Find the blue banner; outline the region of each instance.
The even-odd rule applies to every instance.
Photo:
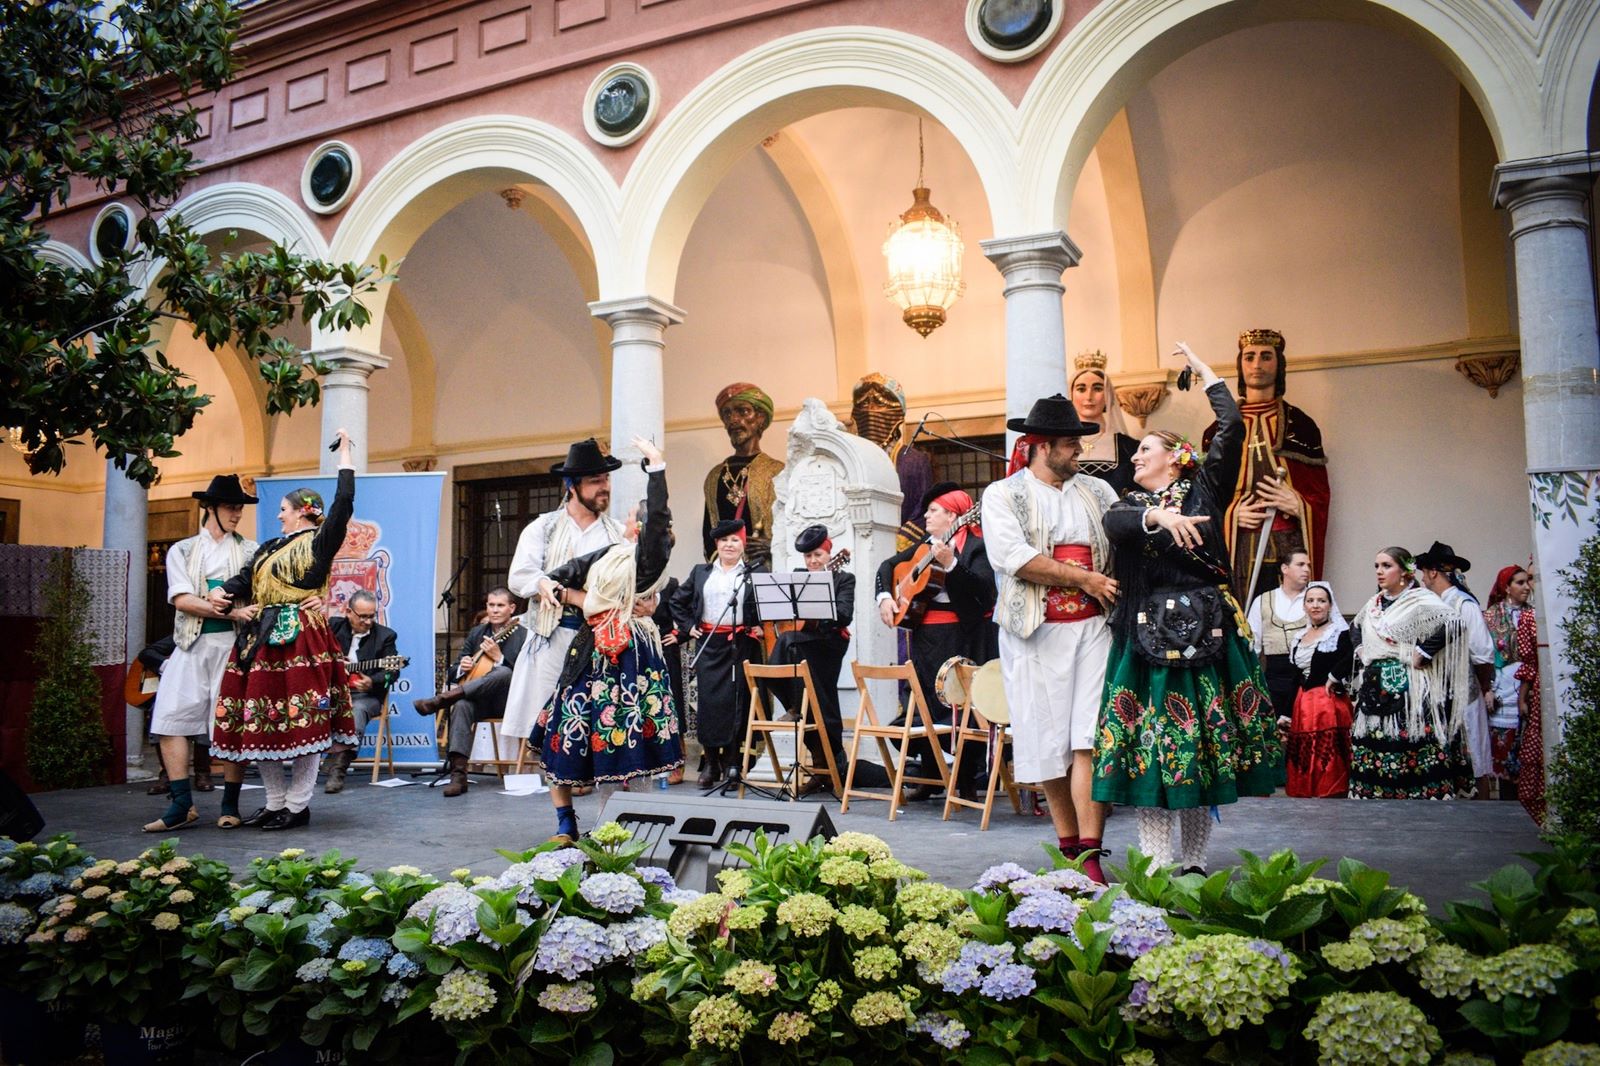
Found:
[[[437,472],[357,475],[354,514],[330,576],[330,615],[344,615],[350,595],[365,588],[378,599],[378,621],[396,631],[398,652],[410,659],[389,693],[389,727],[396,764],[427,765],[439,762],[435,717],[416,714],[411,701],[435,695],[434,636],[435,569],[444,474]],[[337,484],[328,476],[258,477],[254,488],[262,503],[256,510],[259,542],[280,534],[274,515],[283,496],[295,488],[308,487],[330,502]],[[359,756],[371,759],[379,725],[373,720]]]

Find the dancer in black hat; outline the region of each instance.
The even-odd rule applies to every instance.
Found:
[[[201,502],[201,532],[172,545],[166,557],[167,598],[176,610],[175,649],[164,665],[152,715],[150,733],[157,738],[162,764],[168,778],[170,803],[161,817],[143,827],[146,832],[169,832],[198,822],[190,778],[192,741],[198,737],[207,753],[213,715],[235,633],[234,624],[253,617],[255,607],[241,608],[230,616],[212,606],[206,595],[238,572],[254,555],[258,544],[236,532],[246,506],[256,504],[259,498],[244,491],[236,474],[215,476],[205,490],[191,494]],[[236,797],[243,764],[226,764],[227,796]],[[203,784],[197,773],[196,785],[210,791],[209,758],[206,754]]]

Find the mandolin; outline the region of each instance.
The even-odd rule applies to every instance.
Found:
[[[976,505],[956,518],[945,538],[928,537],[916,547],[911,557],[893,568],[893,592],[896,611],[893,622],[897,626],[913,626],[920,623],[934,594],[927,591],[932,584],[935,592],[943,587],[944,573],[935,567],[933,551],[936,544],[948,543],[958,531],[979,521],[981,508]]]
[[[489,658],[481,648],[473,657],[467,669],[461,673],[457,683],[462,684],[486,676],[499,662]],[[496,645],[502,645],[522,623],[522,616],[516,616],[501,629],[493,634],[490,638]]]
[[[778,637],[785,633],[797,631],[804,627],[805,620],[787,620],[765,624],[763,639],[766,651],[766,658],[770,663]],[[832,556],[823,569],[828,572],[838,572],[851,560],[851,549],[843,548]]]

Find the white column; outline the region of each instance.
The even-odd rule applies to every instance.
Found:
[[[339,346],[318,350],[314,354],[330,366],[321,384],[321,437],[319,443],[319,469],[322,474],[331,475],[337,472],[337,454],[327,450],[327,445],[334,440],[337,428],[345,428],[352,437],[355,471],[363,474],[367,468],[370,438],[368,413],[369,379],[372,373],[389,367],[390,357],[349,346]]]
[[[650,295],[590,303],[590,312],[612,328],[611,452],[625,463],[612,477],[613,509],[619,519],[644,496],[645,480],[637,461],[642,457],[630,444],[635,435],[649,438],[661,445],[664,441],[663,357],[665,328],[683,322],[683,311]]]
[[[1079,262],[1082,254],[1065,233],[1058,230],[1028,236],[997,238],[980,242],[984,254],[1003,274],[1006,305],[1006,413],[1008,417],[1025,417],[1036,399],[1066,392],[1067,387],[1061,274]],[[1008,433],[1008,443],[1016,435]]]
[[[1594,518],[1600,511],[1600,335],[1597,330],[1587,197],[1600,162],[1600,153],[1579,152],[1557,157],[1509,162],[1496,167],[1494,194],[1497,205],[1509,210],[1516,272],[1524,404],[1526,453],[1538,580],[1536,587],[1541,644],[1540,664],[1546,761],[1560,737],[1563,717],[1574,710],[1564,698],[1570,679],[1564,622],[1572,606],[1559,571],[1573,567],[1580,543],[1595,531]]]
[[[108,458],[106,470],[102,548],[129,551],[130,559],[127,581],[126,663],[144,647],[146,620],[146,571],[148,494],[146,488],[129,478]],[[144,735],[144,710],[130,706],[126,707],[126,761],[130,766],[142,763]]]

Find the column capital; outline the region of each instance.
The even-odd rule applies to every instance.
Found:
[[[1586,193],[1592,186],[1594,175],[1600,172],[1600,151],[1579,151],[1549,156],[1509,161],[1496,165],[1491,189],[1494,206],[1502,208],[1514,208],[1527,199],[1551,195]]]
[[[389,356],[347,345],[337,345],[314,350],[308,353],[311,357],[329,365],[331,372],[345,371],[357,375],[363,381],[376,371],[388,368],[392,360]]]
[[[1009,281],[1015,272],[1044,273],[1051,272],[1056,279],[1065,269],[1077,265],[1081,258],[1081,251],[1064,231],[1056,230],[1037,234],[996,238],[980,241],[982,252],[1001,272]]]
[[[647,323],[662,329],[671,325],[680,324],[684,319],[684,312],[673,305],[652,296],[647,295],[592,302],[588,305],[592,316],[601,319],[614,327],[623,323]]]

